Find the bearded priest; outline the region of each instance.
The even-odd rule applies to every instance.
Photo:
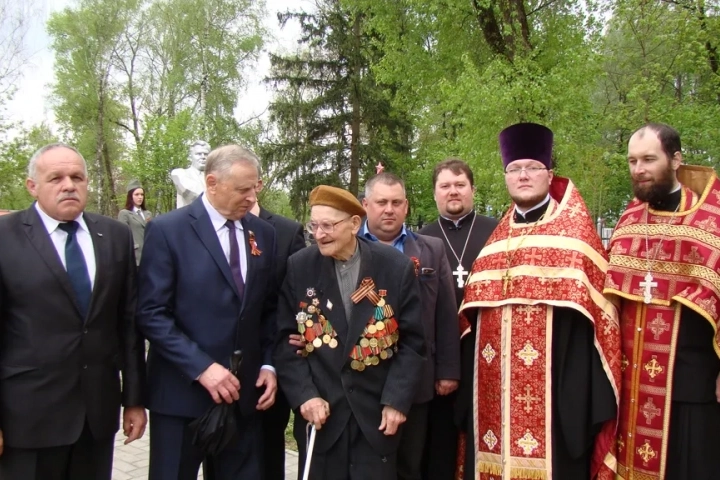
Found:
[[[608,260],[592,219],[578,191],[569,180],[554,176],[552,158],[553,134],[546,126],[523,122],[504,129],[499,136],[506,185],[513,203],[474,263],[461,308],[461,332],[476,332],[474,370],[473,413],[467,426],[464,463],[461,474],[466,479],[484,480],[500,477],[507,480],[534,479],[577,480],[613,477],[612,466],[605,465],[615,433],[620,367],[620,335],[616,308],[601,294]]]
[[[680,135],[672,127],[661,124],[648,124],[631,135],[628,147],[628,163],[635,196],[619,220],[610,244],[610,264],[604,291],[619,306],[622,336],[622,387],[617,447],[618,479],[712,480],[720,475],[720,354],[718,327],[718,301],[720,297],[720,217],[720,183],[712,168],[682,165]]]

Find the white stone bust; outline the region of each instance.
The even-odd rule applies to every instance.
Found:
[[[210,151],[210,146],[206,141],[198,140],[193,143],[189,149],[189,153],[190,167],[182,169],[180,168],[172,170],[170,175],[177,191],[177,208],[180,208],[193,202],[205,189],[205,183],[204,172],[206,163],[206,159]]]

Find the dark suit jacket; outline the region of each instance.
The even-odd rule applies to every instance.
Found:
[[[303,230],[303,226],[297,222],[269,211],[260,206],[259,217],[269,223],[275,228],[277,249],[276,254],[276,269],[278,282],[278,286],[281,285],[286,273],[287,265],[287,259],[293,254],[306,247]]]
[[[243,299],[239,296],[230,268],[202,199],[198,198],[190,205],[155,218],[147,225],[143,260],[139,267],[137,324],[150,343],[148,358],[149,410],[159,413],[189,418],[200,417],[212,404],[212,397],[196,380],[214,361],[228,368],[233,349],[243,350],[243,360],[239,378],[241,385],[239,405],[242,413],[254,413],[258,395],[254,386],[262,364],[271,364],[275,298],[275,232],[269,224],[250,214],[242,219],[247,249],[248,264]],[[260,256],[251,255],[248,243],[249,230],[254,232]]]
[[[320,397],[329,402],[331,412],[328,421],[318,433],[315,448],[320,452],[327,451],[335,442],[347,424],[352,413],[365,436],[379,455],[386,455],[396,451],[400,435],[386,436],[379,429],[383,405],[388,405],[406,414],[413,402],[424,362],[425,344],[421,319],[419,289],[412,262],[394,248],[359,239],[361,260],[358,282],[367,277],[374,279],[377,289],[387,289],[386,302],[392,307],[399,325],[400,336],[398,353],[376,366],[371,366],[360,372],[351,369],[349,354],[376,308],[366,298],[352,308],[352,318],[346,319],[332,257],[323,257],[315,245],[294,254],[288,261],[288,271],[281,292],[278,307],[279,340],[275,357],[280,384],[292,408],[297,408],[311,398]],[[296,354],[297,348],[288,344],[288,336],[297,332],[296,314],[300,311],[299,303],[307,301],[307,288],[315,288],[320,307],[337,332],[338,347],[334,349],[324,346],[305,357]]]
[[[147,223],[151,218],[150,212],[146,210],[143,210],[144,218],[137,214],[126,209],[121,209],[118,216],[118,221],[127,224],[130,228],[133,236],[136,262],[138,266],[140,264],[144,240],[145,230]]]
[[[460,339],[459,324],[455,301],[454,283],[442,240],[409,232],[403,248],[405,255],[410,258],[415,257],[419,259],[420,265],[419,278],[423,325],[428,348],[428,360],[425,364],[415,402],[422,403],[430,401],[435,395],[435,379],[460,380]]]
[[[135,327],[136,271],[131,234],[127,226],[106,217],[85,212],[84,219],[91,234],[97,268],[91,302],[87,318],[81,318],[69,278],[41,218],[33,207],[0,218],[0,425],[6,445],[18,448],[42,448],[73,444],[78,439],[86,420],[95,438],[110,438],[117,432],[120,405],[138,406],[143,404],[144,374],[144,344]],[[123,379],[122,390],[119,375],[121,370]]]

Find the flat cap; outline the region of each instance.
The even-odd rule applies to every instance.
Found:
[[[363,217],[366,213],[360,202],[348,191],[335,187],[324,185],[320,185],[312,190],[310,194],[309,201],[310,207],[318,205],[328,206],[352,215],[356,215]]]

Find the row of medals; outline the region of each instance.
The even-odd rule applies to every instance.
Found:
[[[389,335],[379,338],[367,338],[367,335],[373,335],[385,329],[385,325],[383,321],[378,321],[373,324],[368,324],[363,331],[363,335],[359,342],[359,346],[363,348],[371,348],[373,351],[373,355],[366,356],[361,360],[355,359],[351,361],[351,368],[358,371],[363,371],[368,366],[374,366],[378,365],[381,359],[384,360],[391,358],[398,349],[396,344],[399,338],[399,332],[396,331]]]
[[[334,328],[332,336],[326,333],[321,336],[316,336],[314,340],[311,342],[306,343],[304,352],[302,352],[304,356],[325,344],[326,345],[333,349],[338,346],[338,341],[334,337]],[[318,309],[312,305],[308,306],[309,315],[304,312],[300,312],[295,316],[299,323],[304,323],[306,328],[313,328],[315,323],[311,317],[312,313],[318,313],[319,320],[325,320],[325,317],[320,314]],[[300,333],[304,336],[304,332]]]

